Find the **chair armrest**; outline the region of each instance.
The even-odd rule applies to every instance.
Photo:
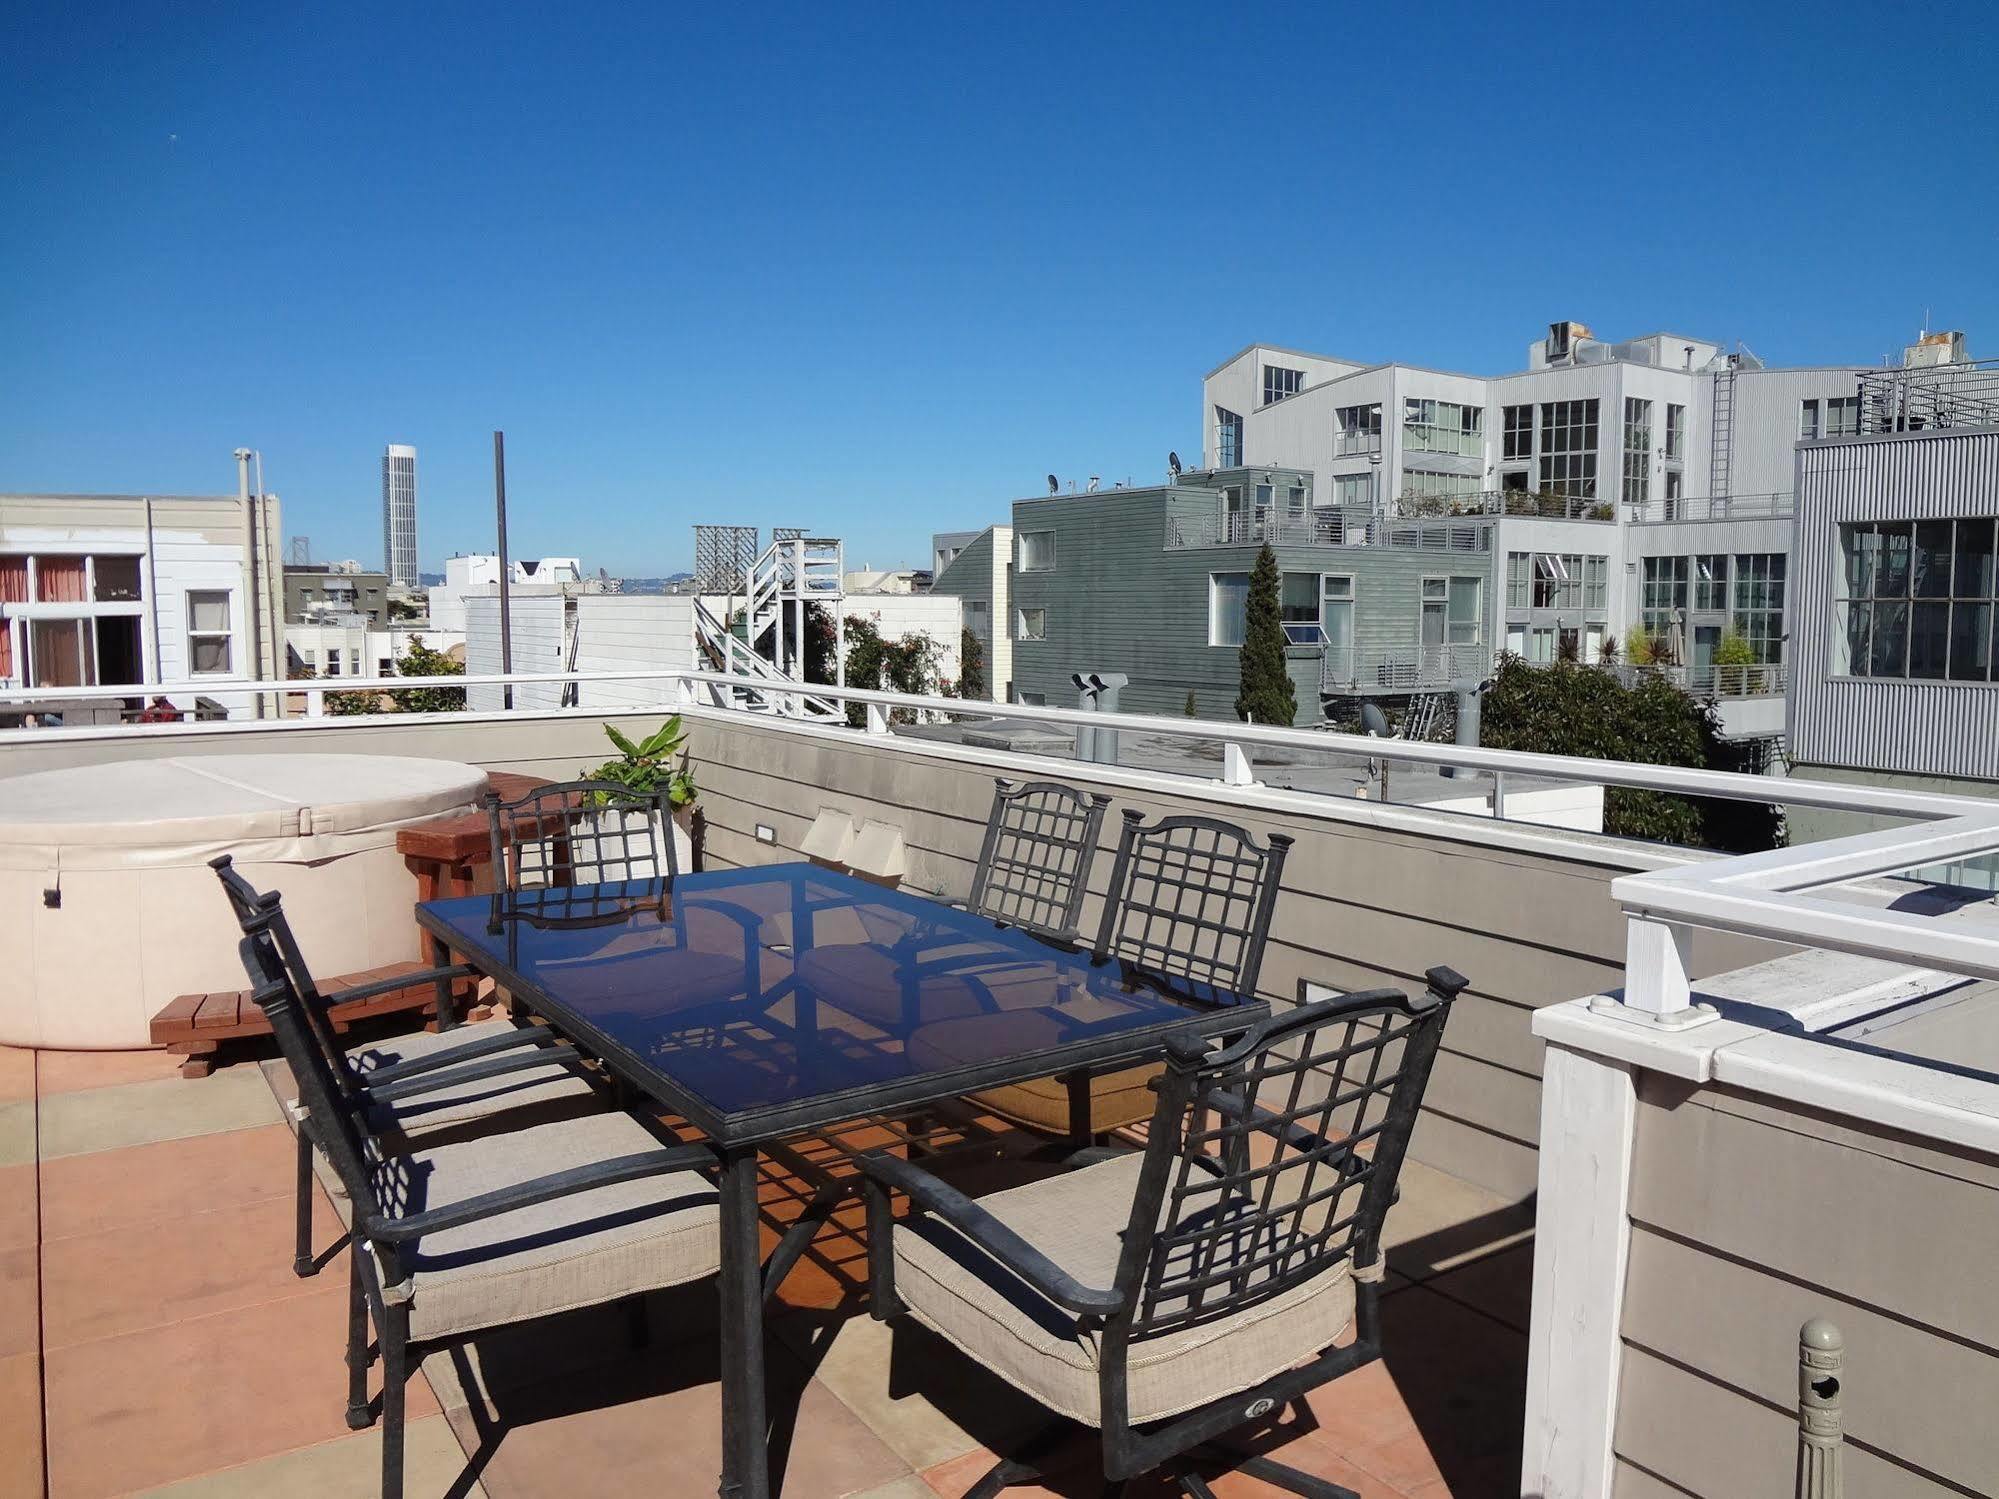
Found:
[[[545,1027],[538,1026],[516,1030],[508,1034],[484,1037],[447,1050],[369,1070],[362,1075],[362,1082],[371,1088],[494,1054],[527,1046],[542,1048],[562,1044],[562,1038]]]
[[[322,996],[329,1006],[337,1006],[443,980],[477,976],[476,971],[467,965],[457,964],[427,969],[396,977],[322,992]]]
[[[375,1211],[362,1215],[362,1237],[393,1245],[589,1190],[689,1169],[712,1167],[715,1158],[707,1148],[699,1145],[664,1149],[615,1158],[489,1192],[440,1208],[399,1218],[387,1218]]]
[[[943,1219],[1001,1265],[1058,1305],[1078,1315],[1105,1317],[1120,1311],[1125,1299],[1114,1291],[1095,1289],[1082,1284],[974,1201],[926,1171],[896,1157],[871,1152],[856,1158],[860,1169],[873,1180],[904,1194],[915,1204]]]
[[[369,1097],[376,1102],[391,1103],[437,1090],[555,1064],[575,1071],[577,1055],[571,1050],[553,1058],[538,1048],[532,1053],[505,1053],[472,1062],[465,1066],[419,1074],[377,1085],[364,1073],[360,1080]]]

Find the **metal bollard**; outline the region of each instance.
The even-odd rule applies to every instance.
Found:
[[[1089,683],[1095,690],[1094,708],[1099,712],[1114,713],[1119,710],[1119,697],[1122,688],[1129,683],[1129,676],[1124,673],[1111,672],[1107,673],[1093,672],[1089,674]],[[1119,733],[1112,729],[1097,729],[1095,735],[1093,759],[1099,763],[1118,764]]]
[[[1799,1336],[1799,1443],[1797,1465],[1796,1499],[1843,1499],[1842,1426],[1842,1378],[1845,1340],[1837,1327],[1825,1319],[1815,1318],[1802,1325]]]
[[[1097,757],[1096,749],[1097,729],[1079,724],[1075,733],[1075,758],[1081,762],[1094,762]],[[1097,706],[1097,689],[1089,676],[1083,672],[1071,673],[1072,684],[1078,689],[1078,710],[1087,713],[1095,710]]]

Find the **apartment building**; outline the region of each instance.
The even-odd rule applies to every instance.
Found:
[[[31,689],[197,682],[223,689],[231,682],[277,676],[284,646],[277,496],[193,496],[0,494],[0,686]],[[253,717],[256,709],[246,700],[178,693],[173,702],[183,711]]]
[[[1861,431],[1801,443],[1797,452],[1799,517],[1788,739],[1795,772],[1824,779],[1989,797],[1999,795],[1999,443],[1999,361],[1965,362],[1955,362],[1874,373],[1864,379]],[[1800,834],[1811,838],[1853,831],[1852,817],[1819,811],[1801,815]]]
[[[1202,382],[1203,464],[1156,487],[1030,497],[1012,505],[1015,553],[1004,617],[1014,642],[1014,686],[1025,695],[1065,691],[1070,670],[1126,670],[1147,707],[1179,712],[1191,690],[1198,713],[1227,716],[1233,698],[1231,649],[1248,569],[1262,543],[1274,546],[1285,574],[1283,611],[1303,721],[1356,697],[1447,689],[1486,676],[1499,649],[1539,662],[1617,654],[1642,629],[1659,667],[1695,691],[1720,697],[1725,731],[1750,738],[1781,735],[1796,444],[1858,432],[1860,365],[1780,370],[1714,341],[1663,332],[1612,343],[1564,320],[1527,346],[1524,369],[1494,376],[1344,360],[1255,343],[1207,373]],[[984,583],[962,573],[971,543],[954,533],[934,538],[939,588],[971,596]],[[1055,560],[1046,564],[1038,530],[1052,533]]]

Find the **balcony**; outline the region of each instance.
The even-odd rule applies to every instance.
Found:
[[[1761,494],[1724,495],[1713,497],[1684,497],[1672,500],[1657,499],[1641,504],[1625,504],[1626,518],[1633,523],[1657,523],[1790,518],[1795,512],[1795,495],[1789,491]]]
[[[1389,695],[1444,690],[1454,686],[1475,685],[1492,675],[1495,658],[1493,646],[1482,644],[1423,646],[1400,651],[1361,650],[1351,647],[1326,647],[1322,658],[1321,692],[1343,695]]]
[[[1490,552],[1490,528],[1476,524],[1385,520],[1374,516],[1366,506],[1316,509],[1303,517],[1240,513],[1217,516],[1211,520],[1183,525],[1169,517],[1166,544],[1168,550],[1268,544],[1274,547],[1360,547],[1379,546],[1447,552]]]
[[[1279,1433],[1283,1458],[1372,1496],[1784,1493],[1798,1455],[1796,1330],[1805,1316],[1827,1316],[1847,1332],[1847,1462],[1858,1492],[1980,1493],[1999,1463],[1991,1422],[1999,1312],[1978,1250],[1999,1215],[1999,1032],[1989,1012],[1999,941],[1988,907],[1957,889],[1999,851],[1992,805],[1874,787],[1777,780],[1183,719],[1007,708],[1053,729],[1115,728],[1126,748],[1109,764],[1022,754],[900,733],[893,716],[990,717],[991,705],[834,689],[867,709],[865,728],[727,705],[752,698],[712,673],[518,675],[576,683],[574,708],[0,732],[0,775],[171,754],[341,752],[443,757],[493,770],[565,775],[600,754],[607,721],[632,731],[684,713],[713,865],[796,858],[816,814],[830,807],[898,830],[912,886],[962,891],[978,853],[993,776],[1054,776],[1145,810],[1215,816],[1296,838],[1261,988],[1279,1006],[1318,986],[1408,985],[1424,963],[1448,962],[1473,978],[1450,1026],[1390,1230],[1385,1363],[1316,1395]],[[1,1490],[103,1496],[191,1481],[186,1493],[368,1493],[374,1440],[340,1424],[342,1287],[289,1274],[290,1141],[271,1083],[249,1064],[186,1083],[156,1054],[0,1054],[0,1436]],[[672,1292],[654,1309],[655,1346],[632,1354],[617,1315],[563,1317],[428,1364],[413,1388],[411,1494],[707,1493],[716,1464],[712,1310]],[[933,1338],[890,1334],[861,1313],[857,1223],[846,1219],[818,1239],[772,1327],[773,1411],[786,1495],[891,1499],[958,1494],[1030,1421],[1020,1398]],[[1822,845],[1733,858],[1527,823],[1508,814],[1507,788],[1530,781],[1828,807],[1895,825]],[[1447,811],[1278,784],[1312,757],[1452,770],[1484,809]],[[800,1182],[770,1170],[760,1194],[771,1230],[798,1212]],[[1172,772],[1139,751],[1158,740],[1219,752]],[[59,913],[35,910],[38,941],[57,941]],[[654,708],[631,708],[635,681],[653,690]],[[321,1244],[340,1232],[325,1202]]]
[[[1574,495],[1511,489],[1481,491],[1461,496],[1421,496],[1404,494],[1394,501],[1398,515],[1409,518],[1458,517],[1502,517],[1602,521],[1615,521],[1615,509],[1608,500],[1601,500],[1592,495]]]

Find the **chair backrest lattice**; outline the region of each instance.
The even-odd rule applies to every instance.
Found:
[[[1071,938],[1078,932],[1081,908],[1105,810],[1112,799],[1105,793],[1086,793],[1056,782],[1015,783],[999,778],[968,902],[969,909],[994,921],[1052,937]]]
[[[1147,827],[1138,811],[1127,809],[1124,818],[1115,865],[1096,944],[1098,957],[1123,959],[1139,969],[1244,997],[1255,992],[1285,860],[1293,838],[1276,832],[1261,844],[1252,834],[1227,822],[1199,816],[1168,816]]]
[[[665,792],[638,792],[615,782],[586,780],[541,786],[510,802],[489,791],[486,799],[495,889],[509,891],[673,878],[678,873],[674,842],[669,830],[670,809]]]
[[[1217,1053],[1193,1042],[1175,1047],[1161,1091],[1118,1276],[1130,1310],[1130,1339],[1160,1336],[1248,1310],[1347,1262],[1358,1268],[1376,1264],[1382,1228],[1451,1003],[1465,981],[1447,969],[1432,969],[1429,992],[1413,1004],[1401,991],[1382,990],[1300,1005]]]

